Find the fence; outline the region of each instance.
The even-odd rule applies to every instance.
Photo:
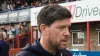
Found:
[[[10,44],[9,56],[15,56],[17,52],[18,53],[21,49],[22,48],[29,43],[31,42],[29,42],[30,38],[30,34],[28,33],[24,34],[22,36],[22,34],[11,39],[6,40],[6,42]],[[26,43],[25,44],[25,42],[26,42]],[[24,44],[23,45],[23,43],[24,43]]]

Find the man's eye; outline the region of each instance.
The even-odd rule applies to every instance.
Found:
[[[60,29],[61,30],[62,30],[66,28],[67,27],[63,26],[58,28]]]

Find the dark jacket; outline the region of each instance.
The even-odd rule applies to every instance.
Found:
[[[0,40],[0,56],[9,56],[9,44],[2,40]]]
[[[69,50],[57,51],[58,52],[54,55],[52,54],[43,49],[43,48],[40,43],[39,40],[36,40],[34,43],[34,44],[24,47],[16,56],[72,56],[71,52],[67,51]]]

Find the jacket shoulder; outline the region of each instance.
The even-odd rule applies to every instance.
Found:
[[[21,51],[15,56],[35,56],[33,53],[26,51]]]
[[[16,56],[37,56],[35,52],[35,48],[31,48],[33,47],[31,45],[27,45],[29,46],[26,46],[23,48],[22,49]]]

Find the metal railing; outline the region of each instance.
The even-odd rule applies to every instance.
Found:
[[[28,45],[26,44],[31,42],[29,42],[30,38],[30,34],[28,33],[24,33],[26,34],[22,34],[13,38],[6,40],[7,44],[8,42],[10,46],[9,55],[10,56],[14,56],[26,45]],[[26,39],[29,39],[25,41],[22,41]],[[24,42],[24,46],[23,44]],[[22,42],[23,42],[23,43],[22,44]],[[26,42],[28,43],[25,43]],[[11,46],[12,46],[12,47],[11,48]]]

